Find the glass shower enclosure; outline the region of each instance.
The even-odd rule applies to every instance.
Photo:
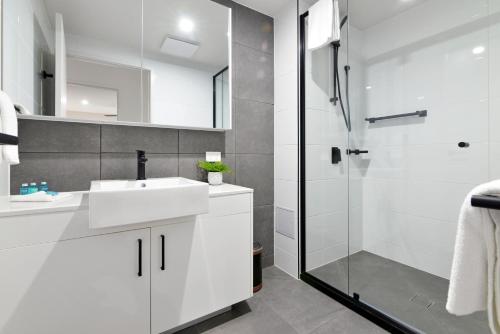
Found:
[[[339,0],[341,18],[346,18],[339,45],[330,45],[314,50],[308,50],[308,9],[316,1],[300,1],[300,67],[301,269],[303,279],[340,300],[350,304],[381,324],[389,323],[395,331],[434,333],[490,333],[485,312],[459,317],[449,314],[445,308],[459,211],[466,194],[476,185],[500,177],[500,132],[494,128],[500,124],[500,0],[423,0],[401,1]]]

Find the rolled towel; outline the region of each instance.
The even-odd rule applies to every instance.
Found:
[[[0,90],[0,132],[17,137],[18,135],[18,130],[17,117],[15,109],[13,104],[9,96],[4,92]],[[1,160],[6,163],[13,165],[19,164],[19,160],[18,145],[2,145],[1,152],[2,150],[2,155]]]
[[[458,225],[446,308],[449,313],[460,316],[470,314],[478,311],[487,310],[491,333],[500,334],[500,261],[500,211],[471,206],[471,196],[476,195],[495,195],[500,194],[500,179],[478,186],[471,191],[465,199],[461,209]]]

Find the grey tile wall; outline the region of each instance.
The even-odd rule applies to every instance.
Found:
[[[47,181],[50,187],[58,191],[68,191],[89,190],[91,180],[102,179],[134,179],[136,175],[136,149],[146,150],[148,161],[146,171],[146,177],[161,177],[184,176],[204,180],[207,176],[197,172],[196,162],[204,158],[202,149],[225,152],[225,136],[223,132],[193,131],[159,128],[112,125],[98,125],[63,122],[51,122],[35,120],[20,120],[19,125],[20,144],[19,145],[21,165],[11,167],[11,193],[17,193],[21,183]],[[187,163],[185,157],[193,157]],[[193,155],[197,150],[201,153]],[[186,174],[186,169],[191,172]],[[201,148],[197,148],[198,143]]]
[[[228,0],[214,0],[233,9],[233,129],[224,133],[216,132],[108,125],[99,125],[27,120],[21,120],[19,129],[21,164],[11,168],[11,192],[16,193],[20,184],[24,182],[47,180],[52,188],[61,191],[87,190],[94,179],[111,179],[134,178],[136,171],[136,149],[142,149],[148,153],[147,177],[157,177],[180,176],[202,180],[207,178],[196,166],[196,162],[204,157],[205,151],[219,151],[224,153],[223,160],[233,168],[233,173],[224,176],[225,182],[246,186],[255,189],[254,202],[254,239],[264,245],[264,265],[273,265],[274,245],[274,220],[273,216],[274,192],[274,126],[273,122],[274,86],[273,47],[274,43],[273,20],[269,17]]]
[[[274,214],[273,210],[274,200],[274,117],[273,113],[274,97],[274,23],[272,18],[228,0],[214,0],[233,9],[233,130],[226,132],[225,145],[226,158],[230,164],[234,160],[234,172],[231,176],[236,184],[254,188],[254,240],[261,242],[264,247],[264,265],[272,265],[274,257]]]

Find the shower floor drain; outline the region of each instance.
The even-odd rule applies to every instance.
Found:
[[[410,302],[419,306],[426,310],[428,310],[436,303],[425,296],[417,294],[416,294],[408,300],[410,301]]]

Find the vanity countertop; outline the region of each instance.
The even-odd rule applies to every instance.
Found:
[[[3,217],[23,215],[29,215],[42,213],[68,211],[84,210],[88,209],[88,191],[81,191],[77,192],[71,192],[72,197],[63,199],[52,202],[10,202],[9,196],[0,196],[0,218]],[[252,189],[230,184],[224,184],[217,186],[209,186],[209,197],[218,197],[241,194],[248,193],[253,193],[253,189]]]

